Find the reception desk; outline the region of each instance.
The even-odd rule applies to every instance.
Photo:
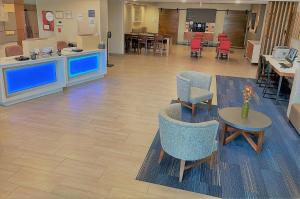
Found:
[[[67,82],[67,86],[70,86],[97,79],[102,78],[107,72],[106,62],[107,57],[106,54],[106,50],[88,50],[90,51],[85,51],[78,53],[79,52],[74,52],[62,51],[63,54],[66,58],[66,62],[65,69],[67,72],[66,80]]]
[[[213,41],[214,39],[214,33],[212,32],[203,32],[200,34],[203,34],[203,41]],[[189,41],[187,42],[191,42],[192,39],[197,32],[184,32],[184,40]]]
[[[0,105],[8,106],[9,105],[36,98],[53,93],[62,91],[64,87],[65,87],[96,79],[101,78],[106,74],[106,50],[93,50],[89,51],[85,51],[77,53],[74,52],[66,53],[61,56],[51,56],[35,60],[21,61],[16,61],[14,57],[4,58],[0,58],[0,71],[1,69],[0,78]]]

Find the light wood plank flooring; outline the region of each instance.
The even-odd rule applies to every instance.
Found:
[[[255,77],[256,66],[251,65],[244,59],[242,50],[235,50],[231,57],[230,61],[215,60],[215,49],[205,49],[201,59],[190,59],[189,50],[187,46],[175,46],[170,57],[136,55],[112,56],[111,61],[116,66],[108,70],[108,74],[104,79],[95,81],[67,89],[63,92],[12,106],[0,108],[0,199],[59,199],[68,198],[73,199],[114,198],[204,198],[208,196],[183,191],[137,181],[135,179],[137,173],[158,128],[157,112],[176,97],[176,73],[183,70],[194,70],[216,74],[247,77]]]

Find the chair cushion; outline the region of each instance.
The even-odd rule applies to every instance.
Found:
[[[190,103],[195,104],[203,102],[209,100],[213,98],[213,93],[207,90],[195,87],[191,87],[190,99]]]
[[[300,104],[293,104],[291,108],[291,109],[290,113],[289,118],[291,122],[294,126],[300,135]]]

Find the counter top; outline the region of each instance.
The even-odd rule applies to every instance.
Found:
[[[47,61],[54,61],[58,59],[64,59],[65,57],[69,57],[81,55],[85,55],[100,52],[106,52],[106,49],[96,49],[94,50],[89,50],[80,52],[62,51],[62,56],[58,56],[57,54],[53,54],[52,56],[46,56],[38,58],[35,60],[30,60],[32,59],[25,61],[18,61],[14,58],[19,57],[19,56],[8,57],[0,58],[0,67],[6,66],[5,67],[11,66],[26,65],[27,65],[39,63]]]
[[[258,45],[262,44],[259,42],[261,41],[254,40],[248,40],[248,42]]]
[[[50,56],[39,58],[35,60],[30,60],[22,61],[18,61],[14,58],[19,57],[19,56],[10,57],[0,58],[0,67],[6,66],[5,67],[11,66],[26,65],[39,63],[47,61],[54,61],[58,59],[64,59],[64,57],[63,56],[53,55],[54,56]]]
[[[66,56],[68,57],[73,56],[84,55],[96,53],[101,52],[106,52],[106,49],[96,49],[94,50],[86,50],[85,52],[85,50],[81,52],[76,52],[64,50],[62,50],[62,56]]]

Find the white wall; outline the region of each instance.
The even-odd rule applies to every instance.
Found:
[[[118,54],[124,54],[124,1],[122,0],[108,0],[108,28],[112,33],[112,37],[109,41],[109,53]]]
[[[78,15],[82,15],[84,20],[87,20],[88,16],[88,10],[95,10],[96,15],[95,20],[96,29],[98,34],[100,34],[100,0],[37,0],[37,11],[39,27],[39,34],[41,38],[50,37],[54,36],[61,40],[71,41],[72,42],[76,41],[76,37],[78,33],[77,20]],[[53,11],[55,14],[55,11],[61,11],[72,10],[73,19],[61,19],[63,25],[62,32],[58,34],[56,23],[55,26],[55,31],[53,32],[48,31],[44,31],[42,25],[42,10],[49,11]],[[55,19],[55,23],[59,20]]]
[[[148,5],[147,7],[146,5],[145,14],[144,23],[143,23],[146,28],[147,26],[147,31],[153,33],[158,33],[159,15],[159,10],[156,6]]]
[[[133,4],[125,4],[124,11],[125,20],[123,21],[125,22],[124,27],[126,33],[127,33],[131,32],[133,28],[136,29],[143,28],[141,27],[145,27],[147,28],[147,32],[156,33],[158,33],[159,15],[159,8],[151,4],[143,4],[140,6],[142,9],[142,21],[137,23],[133,23],[134,12],[134,8]]]
[[[108,0],[99,0],[100,2],[100,36],[102,41],[105,42],[106,42],[108,29]]]

